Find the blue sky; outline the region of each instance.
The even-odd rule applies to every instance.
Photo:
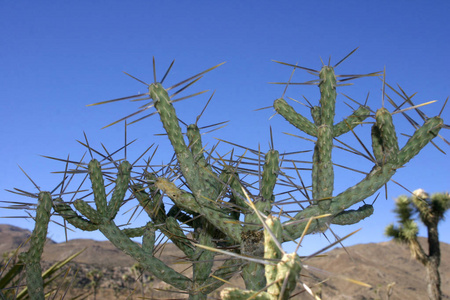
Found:
[[[223,61],[228,62],[205,76],[184,95],[208,89],[207,94],[175,104],[179,117],[187,123],[193,123],[214,89],[214,98],[199,123],[200,127],[230,119],[228,127],[204,136],[204,144],[214,145],[218,138],[254,148],[260,143],[262,151],[268,151],[272,125],[275,148],[282,152],[313,149],[311,143],[283,134],[287,132],[305,136],[278,116],[270,119],[274,110],[253,111],[258,108],[269,106],[283,93],[284,87],[267,84],[274,81],[287,81],[292,69],[270,61],[277,60],[316,69],[321,69],[320,56],[326,62],[330,56],[333,65],[357,46],[361,48],[335,70],[337,74],[362,74],[386,69],[386,82],[399,85],[410,95],[416,92],[415,103],[439,100],[422,110],[429,116],[437,115],[450,92],[448,85],[450,43],[448,37],[450,30],[447,15],[450,5],[447,1],[435,1],[432,6],[423,1],[328,1],[304,3],[293,1],[98,1],[55,2],[1,1],[0,6],[0,100],[2,104],[0,134],[2,142],[3,171],[0,175],[0,201],[34,201],[3,191],[15,187],[34,192],[33,186],[19,169],[18,164],[30,175],[43,190],[52,190],[61,179],[61,175],[49,172],[63,170],[64,164],[42,158],[39,154],[78,160],[86,150],[75,140],[83,140],[86,133],[92,146],[100,148],[102,142],[110,151],[123,145],[123,125],[117,125],[101,130],[100,128],[134,111],[138,105],[127,102],[86,108],[91,103],[146,92],[145,86],[121,73],[127,72],[147,82],[153,82],[152,57],[156,59],[157,75],[160,79],[173,58],[176,63],[164,84],[169,86]],[[392,178],[411,190],[422,188],[430,192],[448,191],[450,165],[448,157],[429,145]],[[388,184],[387,201],[383,190],[375,205],[374,215],[354,226],[332,228],[340,237],[361,227],[361,232],[345,241],[345,245],[385,241],[384,228],[396,219],[392,211],[394,198],[407,192],[392,182]],[[139,139],[127,152],[132,162],[152,143],[160,145],[155,160],[167,162],[172,151],[165,137],[153,135],[164,132],[156,116],[128,127],[128,140]],[[370,90],[369,104],[373,110],[381,107],[381,81],[375,77],[355,80],[353,86],[337,89],[362,103]],[[368,172],[373,165],[335,149],[332,157],[336,163]],[[288,88],[287,96],[301,100],[303,95],[316,105],[320,92],[314,85]],[[356,184],[362,175],[336,168],[336,193]],[[328,244],[322,235],[307,237],[299,254],[311,253]],[[413,129],[400,114],[394,117],[398,133],[413,134]],[[33,229],[33,221],[21,218],[1,218],[0,222]],[[341,94],[338,98],[336,123],[351,113]],[[50,228],[49,236],[58,242],[64,240],[64,231],[54,223]],[[103,238],[99,233],[78,232],[69,233],[70,238]],[[315,79],[304,71],[296,70],[293,81],[297,82]],[[440,226],[440,239],[450,243],[448,221]],[[370,148],[370,125],[362,128],[360,136]],[[0,209],[2,217],[23,216],[24,212]],[[309,117],[309,109],[291,101],[296,110]],[[351,133],[345,138],[351,145],[363,151]],[[434,141],[446,152],[450,152],[449,146],[438,138]],[[297,155],[297,160],[311,160],[311,153]],[[449,124],[449,107],[441,114]],[[217,151],[223,155],[230,149],[224,145]],[[450,140],[450,132],[442,130],[441,135]],[[401,147],[407,139],[399,135]],[[130,217],[119,216],[124,223]],[[145,221],[141,215],[136,225]],[[414,111],[408,114],[419,120]]]

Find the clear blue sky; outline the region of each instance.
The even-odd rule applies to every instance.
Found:
[[[286,132],[305,136],[277,115],[270,120],[273,110],[253,111],[269,105],[282,94],[284,87],[267,84],[272,81],[287,81],[291,68],[270,62],[274,59],[317,69],[321,67],[320,57],[335,63],[357,46],[361,47],[356,53],[336,69],[337,74],[359,74],[382,70],[386,66],[387,83],[401,85],[408,94],[417,93],[413,100],[418,103],[434,100],[438,102],[423,109],[429,116],[437,115],[449,93],[450,50],[448,14],[450,5],[447,1],[435,1],[432,5],[423,1],[309,1],[185,1],[1,1],[0,6],[0,100],[2,104],[0,134],[2,145],[0,149],[3,165],[0,175],[0,201],[34,201],[3,191],[15,187],[34,192],[33,187],[19,168],[18,163],[45,190],[52,190],[62,177],[49,172],[63,170],[64,165],[38,156],[45,155],[78,160],[85,150],[76,140],[82,140],[84,130],[94,148],[101,148],[101,142],[111,151],[123,145],[123,126],[119,125],[102,130],[100,128],[134,111],[138,105],[127,102],[86,108],[91,103],[146,92],[145,86],[124,75],[124,71],[152,83],[152,57],[156,57],[158,79],[162,76],[172,60],[177,60],[165,84],[169,86],[223,61],[228,62],[207,75],[186,94],[208,89],[217,92],[200,122],[200,126],[230,120],[228,127],[204,136],[204,143],[215,144],[215,137],[252,147],[268,151],[269,125],[273,127],[275,148],[282,152],[313,149],[311,143],[282,134]],[[449,159],[429,144],[422,152],[392,178],[411,190],[422,188],[430,192],[449,191]],[[361,227],[361,232],[344,242],[345,245],[385,241],[384,228],[396,219],[392,211],[394,198],[408,192],[390,182],[386,201],[383,190],[376,203],[374,216],[354,226],[333,228],[341,236]],[[129,139],[139,139],[129,150],[128,157],[133,160],[152,143],[160,145],[157,160],[167,162],[171,149],[165,137],[153,135],[163,131],[157,116],[129,127]],[[369,105],[374,109],[381,107],[381,81],[375,77],[353,81],[355,85],[337,90],[363,102],[370,90]],[[211,93],[176,104],[181,120],[193,124]],[[334,162],[369,172],[372,165],[336,149],[333,154]],[[356,184],[361,175],[336,168],[336,193]],[[289,87],[287,96],[300,100],[304,94],[311,102],[317,103],[320,91],[314,86]],[[307,238],[300,254],[311,253],[326,245],[325,237],[318,235]],[[413,127],[400,115],[394,116],[398,133],[413,134]],[[351,113],[342,96],[338,96],[336,123]],[[33,229],[33,221],[24,219],[4,218],[0,222]],[[450,243],[449,221],[440,225],[440,240]],[[48,235],[56,241],[63,241],[64,232],[53,224]],[[68,234],[70,238],[103,238],[99,233],[89,234],[78,231]],[[293,82],[315,79],[305,72],[297,70]],[[360,135],[370,149],[370,126],[364,126]],[[23,212],[0,209],[1,216],[24,216]],[[364,151],[352,135],[348,135],[346,140],[359,150]],[[434,140],[445,152],[450,152],[450,147],[438,138]],[[298,111],[309,117],[309,110],[293,102]],[[311,160],[311,154],[298,154],[297,160]],[[449,107],[442,113],[446,123],[450,123]],[[441,134],[449,141],[450,132],[442,130]],[[407,138],[399,136],[401,147]],[[217,150],[223,154],[229,149],[224,147]],[[145,223],[144,215],[135,224]],[[416,113],[412,111],[408,114],[419,120]],[[128,214],[118,218],[124,223]]]

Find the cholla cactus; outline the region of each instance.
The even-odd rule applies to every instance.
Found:
[[[397,227],[392,224],[387,227],[385,233],[388,237],[393,237],[395,241],[409,245],[412,257],[419,261],[426,267],[428,286],[427,291],[430,299],[441,299],[440,280],[439,267],[441,258],[438,231],[438,224],[444,217],[445,212],[450,208],[450,196],[448,192],[444,193],[437,193],[430,196],[422,188],[414,191],[411,197],[401,196],[396,199],[396,207],[395,211],[399,220],[399,226]],[[427,227],[428,237],[429,252],[427,255],[418,241],[418,225],[414,220],[414,216],[417,212],[423,224]]]
[[[65,202],[59,197],[53,200],[53,207],[64,219],[75,227],[87,231],[100,230],[115,246],[134,259],[150,273],[169,284],[189,294],[190,299],[206,299],[207,295],[218,288],[236,273],[241,272],[247,290],[258,291],[266,288],[267,283],[273,283],[264,294],[271,299],[275,297],[285,299],[295,286],[300,268],[299,257],[295,254],[281,254],[265,236],[264,223],[258,215],[268,216],[274,212],[275,186],[281,177],[294,188],[299,188],[280,168],[282,160],[278,151],[273,147],[264,155],[258,151],[247,148],[249,152],[257,156],[252,163],[257,165],[256,171],[242,168],[239,163],[249,157],[242,155],[237,162],[232,156],[228,161],[222,157],[213,158],[212,150],[209,154],[203,145],[197,121],[188,126],[185,140],[173,103],[178,100],[171,99],[217,65],[169,88],[164,88],[163,83],[168,70],[161,81],[148,85],[148,93],[97,103],[101,104],[121,100],[151,100],[136,112],[113,123],[117,123],[153,107],[157,111],[134,121],[135,122],[157,113],[175,152],[176,160],[158,172],[148,163],[140,173],[126,160],[114,161],[109,153],[105,158],[113,162],[118,173],[107,172],[99,160],[93,158],[88,165],[75,163],[86,170],[76,170],[75,173],[87,173],[90,179],[95,208],[81,197],[72,203]],[[370,116],[371,109],[363,105],[344,121],[334,124],[336,88],[339,84],[332,66],[324,66],[321,71],[307,69],[320,77],[316,82],[320,88],[320,106],[310,108],[313,122],[297,113],[283,98],[277,99],[274,103],[275,110],[294,126],[317,139],[313,156],[312,182],[313,198],[308,206],[293,216],[277,211],[284,218],[290,218],[282,223],[277,219],[267,217],[268,225],[277,237],[271,240],[279,244],[299,238],[304,233],[325,231],[330,224],[353,224],[372,214],[373,206],[365,204],[355,210],[347,209],[372,195],[394,175],[395,171],[420,152],[422,148],[438,134],[443,122],[440,117],[431,118],[417,130],[401,150],[398,145],[391,115],[384,107],[376,111],[372,132],[373,168],[362,181],[338,195],[333,196],[333,172],[331,154],[334,138],[348,132]],[[177,272],[155,256],[157,249],[155,235],[157,230],[182,250],[187,261],[192,264],[192,277]],[[137,199],[149,217],[148,223],[142,227],[121,229],[113,220],[126,199],[127,190]],[[264,255],[280,259],[279,264],[266,266],[258,261],[244,262],[240,257],[231,256],[217,268],[213,268],[217,248],[229,249],[232,253],[249,257],[260,257]],[[111,196],[106,189],[105,177],[116,183]],[[257,174],[259,187],[254,187],[252,182],[242,179]],[[132,242],[131,237],[142,237],[142,246]],[[171,95],[169,91],[183,84],[187,85]],[[307,228],[306,221],[312,218],[316,219]],[[353,76],[340,80],[348,80],[362,76]],[[249,205],[246,192],[254,205]],[[169,198],[170,205],[162,201]],[[132,168],[138,175],[132,176]],[[253,188],[257,191],[253,194],[249,192]]]

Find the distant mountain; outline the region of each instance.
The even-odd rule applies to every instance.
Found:
[[[390,299],[427,299],[426,288],[425,270],[423,266],[411,258],[408,247],[392,242],[353,245],[345,249],[339,248],[327,252],[325,257],[317,257],[302,261],[306,265],[302,271],[302,281],[315,291],[321,291],[322,299],[388,299],[387,294],[388,285],[392,285],[393,291]],[[131,266],[135,263],[132,259],[118,250],[108,241],[102,242],[86,239],[77,239],[58,244],[48,239],[43,256],[44,265],[58,261],[85,248],[87,249],[73,261],[71,274],[78,270],[77,280],[66,299],[81,293],[89,282],[86,275],[90,270],[97,269],[102,271],[104,275],[101,284],[101,291],[96,299],[111,299],[116,298],[125,299],[136,285],[140,291],[140,286],[132,277]],[[30,236],[30,231],[13,226],[0,224],[0,252],[12,250],[16,248]],[[450,299],[450,244],[441,243],[442,260],[440,270],[444,299]],[[146,297],[157,299],[182,299],[186,296],[157,290],[171,290],[171,287],[154,279],[147,288]],[[167,244],[160,259],[171,265],[175,269],[180,272],[186,269],[186,264],[174,264],[178,258],[183,256],[173,244]],[[363,287],[343,278],[354,279],[371,285],[372,288]],[[313,299],[305,293],[300,293],[292,299]],[[233,278],[232,283],[243,287],[241,278]],[[419,241],[423,244],[427,241],[423,238]],[[211,295],[210,299],[217,299],[216,295]],[[147,280],[151,278],[148,273]],[[142,293],[137,292],[136,297]]]
[[[5,251],[13,250],[17,248],[23,243],[31,236],[31,232],[28,230],[20,228],[15,226],[4,224],[0,224],[0,253],[7,252]],[[47,243],[52,244],[56,243],[48,238]]]

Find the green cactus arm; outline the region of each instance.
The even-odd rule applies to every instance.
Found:
[[[203,154],[204,150],[203,148],[201,136],[200,131],[197,125],[196,124],[192,124],[187,127],[187,135],[189,142],[189,148],[190,148],[196,162],[200,167],[206,168],[210,171],[212,172],[212,168],[211,167],[207,162]]]
[[[42,271],[41,269],[40,262],[30,262],[26,264],[26,275],[28,294],[31,300],[44,300],[45,298],[43,287],[43,280],[41,275]]]
[[[93,208],[85,201],[80,199],[76,199],[73,203],[76,209],[83,215],[89,219],[92,223],[96,224],[100,224],[103,220],[103,216],[102,216]]]
[[[331,157],[333,144],[332,129],[329,125],[322,125],[318,128],[317,141],[314,149],[313,162],[313,175],[316,181],[313,184],[313,197],[317,202],[319,206],[323,211],[327,211],[331,203],[331,200],[326,200],[332,196],[334,185],[334,172]]]
[[[119,210],[122,203],[124,199],[128,186],[130,179],[130,174],[132,166],[128,161],[123,161],[118,168],[118,172],[115,185],[115,188],[110,200],[107,208],[108,214],[107,216],[110,220],[115,218],[116,215]]]
[[[265,270],[264,265],[260,264],[261,263],[251,262],[252,261],[245,263],[242,268],[242,277],[244,281],[246,289],[251,290],[259,290],[263,289],[266,285],[266,281],[264,276],[265,274]]]
[[[349,188],[343,192],[338,195],[334,197],[332,203],[330,207],[330,212],[334,214],[338,213],[363,200],[374,194],[378,190],[386,183],[390,180],[391,177],[395,174],[396,170],[396,165],[388,163],[382,166],[375,166],[367,176],[362,180],[354,186]]]
[[[332,218],[331,222],[332,224],[341,225],[348,225],[355,224],[373,214],[374,210],[373,206],[371,205],[366,204],[356,209],[358,210],[347,210],[340,213],[339,213]]]
[[[89,220],[87,220],[81,217],[68,205],[63,202],[62,199],[55,199],[53,205],[56,211],[71,224],[80,229],[90,231],[97,230],[99,226],[95,226],[110,218],[115,216],[125,195],[130,176],[131,165],[126,161],[122,162],[119,167],[119,170],[116,182],[116,187],[109,206],[108,207],[103,177],[100,164],[97,160],[92,159],[88,166],[90,180],[91,180],[94,199],[97,209],[92,208],[88,203],[83,200],[79,199],[74,202],[74,206],[82,215],[86,216]]]
[[[174,218],[165,216],[164,205],[162,201],[162,195],[152,184],[151,190],[153,191],[154,197],[150,197],[145,191],[142,185],[133,185],[132,189],[135,196],[138,200],[140,204],[165,236],[167,237],[189,257],[193,254],[192,246],[187,243],[188,240]]]
[[[273,106],[276,111],[281,115],[290,123],[297,128],[309,135],[316,137],[317,135],[317,129],[316,125],[311,122],[306,118],[297,113],[284,99],[280,98],[275,100]]]
[[[112,220],[99,225],[100,231],[119,249],[136,260],[150,273],[169,284],[181,290],[190,290],[192,287],[192,281],[187,277],[178,273],[158,259],[150,255],[135,243],[120,230]]]
[[[40,192],[38,198],[38,203],[36,211],[35,223],[35,227],[31,235],[30,242],[30,248],[27,253],[27,257],[26,261],[33,262],[39,262],[43,252],[44,247],[47,237],[48,224],[50,220],[50,214],[52,206],[52,200],[51,196],[49,192]]]
[[[387,162],[381,165],[376,165],[366,177],[354,186],[334,197],[329,209],[327,212],[335,215],[343,211],[353,205],[371,196],[385,184],[386,184],[395,173],[396,169],[408,162],[411,158],[419,153],[421,149],[437,135],[443,122],[440,117],[434,117],[425,122],[423,126],[417,129],[412,137],[408,141],[406,145],[398,152],[398,159],[393,161],[395,163]],[[285,238],[298,238],[305,227],[306,223],[297,223],[285,227]],[[298,220],[322,214],[314,204],[297,214],[294,219]],[[323,224],[324,220],[318,220],[315,225],[311,226],[308,232],[313,232],[318,229],[324,228],[318,225]],[[379,149],[379,143],[375,148]],[[379,140],[376,137],[375,141]]]
[[[49,268],[41,274],[42,279],[44,280],[44,284],[43,285],[44,289],[57,279],[60,278],[61,272],[57,273],[59,271],[66,265],[76,257],[86,250],[86,248],[78,252],[69,256],[63,260],[55,263]],[[28,292],[28,288],[26,287],[20,291],[16,296],[14,299],[27,299]],[[50,297],[51,292],[47,292],[44,296],[48,299],[49,295]],[[16,275],[20,274],[20,272],[17,272]]]
[[[94,199],[98,213],[103,217],[106,216],[107,210],[107,202],[104,182],[103,175],[101,169],[100,163],[96,159],[92,159],[88,165],[89,177],[91,181],[93,193],[94,195]]]
[[[212,224],[236,242],[241,242],[241,233],[242,229],[240,225],[235,223],[229,216],[220,211],[220,209],[211,208],[205,205],[200,206],[192,194],[188,193],[177,188],[174,183],[164,178],[158,178],[155,184],[161,190],[171,198],[177,206],[186,211],[191,212],[195,212],[202,215]]]
[[[319,101],[320,103],[320,118],[315,117],[317,132],[317,139],[314,150],[313,159],[313,187],[313,197],[317,202],[319,206],[324,212],[327,211],[331,203],[327,198],[332,196],[334,185],[334,172],[331,160],[333,141],[334,122],[336,98],[336,78],[333,67],[323,66],[319,74],[320,80],[319,87],[321,96]]]
[[[122,229],[122,232],[127,236],[131,238],[139,237],[143,236],[147,227],[148,226],[142,226],[140,227],[132,228],[128,228]]]
[[[216,198],[220,193],[222,186],[222,184],[215,173],[214,173],[212,168],[207,162],[204,156],[204,151],[202,143],[201,135],[199,129],[196,124],[192,124],[187,127],[187,135],[189,142],[189,147],[194,158],[195,163],[198,167],[199,172],[203,179],[204,189],[202,194],[210,198]]]
[[[333,126],[333,137],[337,137],[348,132],[352,129],[354,128],[362,122],[369,116],[370,112],[369,108],[365,106],[360,106],[360,107],[344,120],[340,122]]]
[[[260,192],[261,197],[258,201],[254,203],[257,210],[265,215],[269,215],[272,209],[272,204],[274,200],[273,192],[276,182],[279,170],[279,152],[275,150],[271,150],[266,153],[265,157],[265,161],[262,174]],[[248,231],[260,229],[262,225],[249,225],[252,224],[260,224],[260,220],[257,215],[254,211],[249,211],[245,216],[245,223],[249,223],[244,226],[244,230]],[[248,206],[247,204],[244,205]]]
[[[267,260],[279,260],[279,264],[266,264],[265,275],[267,283],[263,282],[260,286],[254,282],[246,283],[247,290],[243,290],[236,288],[225,288],[221,293],[221,299],[272,299],[270,300],[280,299],[287,300],[295,287],[300,275],[301,267],[300,259],[296,253],[288,254],[284,254],[279,247],[279,243],[276,243],[274,239],[281,241],[282,237],[282,226],[278,218],[269,215],[265,222],[267,225],[264,230],[264,258]],[[257,273],[249,273],[247,277],[243,274],[244,280],[251,278],[255,281],[259,278]],[[262,290],[267,289],[267,292]]]
[[[396,170],[394,165],[388,163],[382,166],[375,166],[369,174],[361,181],[354,186],[346,190],[333,198],[328,213],[335,215],[343,211],[353,205],[367,198],[375,193],[379,189],[395,174]],[[310,206],[301,211],[294,216],[294,220],[305,220],[308,218],[323,214],[322,210],[316,205],[310,205]],[[290,224],[287,222],[289,224],[284,227],[286,236],[295,239],[300,237],[306,225],[306,222]],[[312,223],[307,233],[315,232],[317,230],[327,229],[325,227],[321,226],[327,221],[323,219],[319,219]]]
[[[28,251],[21,254],[20,256],[21,260],[25,262],[26,266],[26,274],[28,294],[31,299],[45,299],[44,292],[44,285],[40,263],[41,257],[44,249],[44,245],[47,239],[48,224],[50,220],[50,216],[52,205],[52,199],[49,192],[40,192],[38,198],[38,203],[36,211],[35,226],[30,239],[30,247]]]
[[[196,285],[200,286],[208,279],[213,267],[215,252],[204,249],[196,246],[195,251],[193,258],[194,258],[193,269],[193,280]],[[206,232],[202,230],[198,235],[198,243],[205,246],[212,247],[212,248],[216,246],[212,239],[211,235]],[[201,289],[200,290],[204,295],[205,293]]]
[[[230,258],[225,261],[218,269],[214,271],[212,275],[206,280],[202,284],[199,289],[203,294],[208,294],[216,290],[221,287],[224,283],[232,278],[239,270],[242,265],[242,261],[240,259],[236,259]]]
[[[142,243],[142,249],[149,255],[153,255],[154,248],[156,235],[155,236],[156,229],[154,225],[152,223],[148,222],[146,226],[146,230],[144,231]]]
[[[178,248],[184,252],[187,257],[192,258],[194,254],[193,246],[190,242],[188,238],[186,236],[178,223],[175,218],[169,216],[166,220],[166,227],[164,231],[163,232]]]
[[[67,211],[69,211],[68,221],[75,226],[78,225],[92,229],[92,227],[98,228],[114,245],[144,265],[147,270],[162,280],[178,288],[187,290],[189,285],[189,278],[177,273],[159,260],[151,256],[129,239],[128,235],[133,236],[142,236],[145,232],[144,227],[138,228],[121,230],[116,226],[112,220],[110,221],[103,219],[103,223],[93,226],[88,226],[91,222],[85,220],[77,215],[68,205],[64,204],[58,203],[63,212],[67,215]]]
[[[291,253],[289,254],[284,254],[282,259],[280,263],[278,263],[278,271],[275,285],[279,285],[279,290],[280,292],[276,294],[277,299],[289,300],[291,294],[295,288],[301,271],[301,262],[299,256],[295,253]],[[287,281],[283,293],[282,292],[285,279]]]
[[[391,163],[397,163],[398,159],[399,146],[398,145],[397,137],[393,123],[392,116],[385,107],[380,109],[378,109],[375,115],[376,123],[377,128],[378,126],[383,152],[383,159],[382,163],[390,162]]]
[[[282,239],[282,226],[280,220],[270,215],[265,221],[267,226],[264,230],[265,242],[264,258],[270,260],[280,260],[276,265],[266,264],[265,267],[265,273],[267,284],[268,284],[267,293],[274,297],[274,299],[289,299],[291,293],[297,284],[297,280],[300,275],[301,267],[300,259],[296,253],[289,254],[283,253],[279,246]],[[278,243],[274,240],[276,239]]]
[[[336,99],[337,94],[336,91],[336,77],[333,68],[328,66],[323,66],[319,73],[320,82],[319,87],[321,96],[319,101],[321,109],[321,125],[326,125],[332,127],[334,122],[335,111]]]
[[[197,202],[195,198],[192,194],[177,188],[175,184],[169,180],[160,176],[155,182],[155,187],[163,192],[178,206],[189,213],[194,213],[192,212],[200,213],[202,208]]]
[[[232,198],[236,205],[237,204],[241,208],[245,208],[249,205],[244,201],[245,197],[245,196],[242,192],[242,186],[239,180],[239,176],[236,172],[236,171],[233,167],[226,165],[223,168],[222,172],[219,177],[219,180],[229,187],[232,193]]]
[[[158,190],[154,184],[149,185],[150,189],[151,195],[146,192],[143,186],[139,184],[131,185],[131,187],[133,194],[151,219],[152,219],[155,224],[165,224],[166,216],[164,204],[162,201],[162,194]]]
[[[279,153],[275,150],[271,150],[266,153],[262,176],[260,189],[261,197],[254,204],[256,210],[265,215],[269,215],[272,208],[272,203],[274,199],[273,192],[279,170]],[[262,225],[257,213],[254,211],[249,211],[245,216],[244,220],[246,224],[243,229],[245,233],[246,239],[244,249],[248,248],[249,249],[247,254],[254,256],[263,255],[257,252],[262,252],[263,244],[263,238],[259,239],[260,236],[258,231]],[[265,281],[259,278],[264,278],[265,268],[264,270],[264,265],[250,261],[245,264],[242,271],[246,288],[252,290],[261,290],[265,285]]]
[[[267,201],[271,203],[274,201],[273,191],[276,183],[277,177],[279,170],[279,152],[276,150],[271,150],[266,153],[265,158],[265,162],[263,167],[263,171],[262,175],[260,192],[262,197]],[[263,213],[268,214],[270,210],[268,211],[263,211]]]
[[[194,161],[194,157],[190,151],[184,140],[178,121],[175,110],[170,101],[170,98],[166,90],[159,83],[155,83],[150,86],[149,91],[150,95],[154,101],[155,107],[160,116],[161,121],[163,125],[176,154],[182,174],[186,180],[189,187],[195,194],[200,193],[203,189],[202,179],[197,166]]]
[[[58,198],[53,201],[53,207],[58,214],[62,217],[69,223],[75,227],[85,231],[94,231],[98,229],[98,225],[91,222],[80,216],[67,204],[60,198]]]
[[[282,250],[277,246],[280,244],[273,240],[275,236],[279,243],[282,237],[282,227],[280,221],[270,214],[265,221],[268,228],[264,230],[264,258],[270,260],[278,260],[282,258]],[[269,284],[275,281],[278,275],[278,265],[267,264],[265,267],[265,273],[266,281],[270,286],[268,287],[267,292],[274,295],[279,294],[279,284],[273,284],[271,285]],[[273,237],[269,232],[269,230],[273,233]]]
[[[421,149],[427,145],[439,132],[444,121],[439,117],[436,116],[427,120],[422,127],[418,128],[413,135],[407,142],[405,146],[399,151],[398,156],[398,164],[403,165],[407,163],[411,159],[419,153]]]

